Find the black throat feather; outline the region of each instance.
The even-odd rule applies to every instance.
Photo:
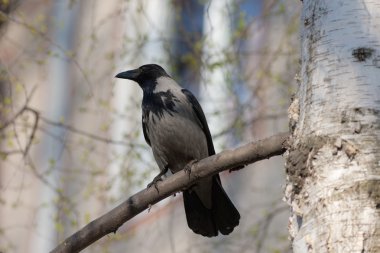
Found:
[[[144,89],[142,105],[143,115],[144,119],[148,119],[149,114],[151,113],[157,117],[158,119],[162,118],[165,112],[172,116],[173,116],[173,113],[177,112],[175,108],[175,102],[179,102],[178,98],[171,92],[171,90],[157,92],[155,93],[153,92],[154,88],[152,89]]]

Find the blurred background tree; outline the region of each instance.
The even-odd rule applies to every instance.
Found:
[[[148,146],[142,138],[140,105],[142,93],[136,85],[114,79],[116,73],[148,63],[159,63],[183,86],[194,92],[200,100],[209,122],[217,152],[282,131],[286,131],[288,127],[286,112],[296,85],[294,79],[299,68],[298,30],[300,2],[292,0],[215,0],[211,1],[113,0],[108,1],[42,0],[0,0],[0,136],[0,252],[47,252],[67,236],[145,186],[158,171]],[[187,227],[180,194],[159,203],[151,208],[150,212],[141,214],[118,230],[117,234],[104,238],[90,247],[85,252],[117,252],[130,250],[136,252],[213,252],[286,252],[290,250],[290,243],[287,238],[288,209],[282,199],[285,174],[283,158],[279,157],[258,163],[247,169],[234,173],[222,173],[222,179],[226,189],[242,215],[240,226],[230,235],[209,239],[194,234]]]

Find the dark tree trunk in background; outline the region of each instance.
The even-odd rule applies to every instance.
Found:
[[[174,6],[179,10],[175,13],[179,13],[178,17],[174,17],[175,20],[174,31],[175,40],[173,52],[173,57],[171,63],[174,68],[175,80],[184,87],[190,89],[197,95],[199,89],[201,61],[203,30],[203,24],[204,26],[203,18],[205,5],[199,1],[195,0],[185,1],[174,0]]]

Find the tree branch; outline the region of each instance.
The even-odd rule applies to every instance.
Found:
[[[141,148],[146,147],[141,144],[133,144],[128,142],[115,140],[96,135],[82,130],[73,126],[66,124],[62,122],[56,122],[42,116],[40,116],[41,121],[47,124],[58,127],[61,127],[69,131],[74,133],[79,134],[88,138],[90,138],[94,140],[103,142],[109,144],[121,145],[128,146],[132,147],[133,146]]]
[[[206,177],[229,169],[245,165],[274,156],[283,154],[285,151],[285,143],[289,135],[288,133],[281,133],[257,142],[252,142],[233,150],[225,151],[210,157],[203,159],[192,166],[190,175],[183,170],[171,176],[156,185],[158,190],[153,187],[145,189],[131,196],[124,202],[107,213],[88,224],[65,240],[50,252],[56,253],[71,252],[78,252],[102,237],[112,232],[116,233],[117,229],[123,224],[147,208],[151,205],[156,203],[167,197],[192,185],[200,178]]]

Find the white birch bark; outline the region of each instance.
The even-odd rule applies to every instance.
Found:
[[[301,40],[302,54],[302,65],[299,90],[289,109],[292,137],[286,165],[287,173],[286,199],[293,211],[289,221],[289,230],[295,252],[380,252],[380,79],[380,0],[353,0],[349,1],[327,0],[303,0],[303,6]]]

